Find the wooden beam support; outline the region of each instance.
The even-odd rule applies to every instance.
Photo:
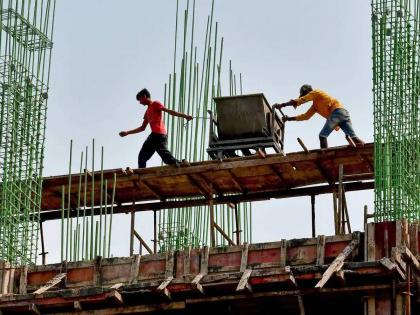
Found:
[[[67,274],[65,273],[59,273],[51,279],[44,285],[33,293],[34,295],[38,295],[43,293],[53,287],[59,283],[65,278]]]
[[[281,172],[280,173],[274,165],[271,165],[270,167],[273,171],[283,184],[286,188],[290,187],[290,186],[284,178],[284,177]]]
[[[240,292],[246,290],[250,293],[252,293],[252,288],[248,281],[252,273],[252,269],[248,269],[243,272],[243,273],[236,289],[237,292]]]
[[[154,196],[159,200],[164,200],[164,198],[158,194],[155,190],[151,188],[149,184],[144,180],[139,178],[138,180],[133,180],[134,185],[137,189],[141,190],[141,185],[142,185]]]
[[[351,243],[344,248],[344,249],[329,266],[322,276],[321,280],[316,284],[315,288],[322,288],[325,284],[331,277],[334,273],[340,270],[344,264],[345,259],[348,257],[359,244],[359,240],[357,239],[353,239]]]
[[[235,186],[239,191],[243,193],[247,192],[247,191],[241,184],[238,178],[233,172],[232,170],[229,170],[229,173],[231,177],[231,179]]]
[[[139,241],[144,248],[146,249],[149,254],[153,254],[154,253],[153,251],[147,244],[144,240],[138,233],[135,229],[133,231],[134,235]]]
[[[204,197],[209,198],[210,194],[210,191],[205,189],[200,182],[195,179],[192,175],[187,175],[188,178],[192,185],[196,187]]]
[[[131,265],[130,275],[130,279],[129,283],[132,284],[134,284],[138,282],[139,272],[141,257],[141,255],[134,255],[133,257],[133,261]]]
[[[398,250],[403,259],[411,265],[416,272],[420,275],[420,263],[418,260],[410,250],[405,246],[400,246],[399,245]]]
[[[216,222],[212,223],[214,224],[214,228],[228,241],[229,245],[233,246],[237,245],[235,243],[225,232]]]

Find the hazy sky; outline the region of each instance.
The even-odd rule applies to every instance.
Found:
[[[105,168],[136,167],[138,151],[149,132],[124,138],[118,136],[118,131],[136,127],[141,123],[145,108],[138,105],[134,95],[145,86],[152,92],[152,98],[163,100],[164,85],[173,66],[173,45],[176,0],[74,0],[57,2],[46,140],[45,176],[67,173],[70,138],[74,140],[74,158],[80,157],[79,152],[95,138],[96,144],[105,147]],[[219,34],[224,37],[224,59],[232,61],[235,73],[242,72],[244,93],[263,92],[271,103],[286,101],[297,96],[299,87],[305,82],[328,92],[340,100],[349,111],[357,134],[368,143],[373,140],[373,129],[370,0],[298,0],[290,1],[268,0],[215,0],[215,18],[219,23]],[[310,201],[309,197],[253,203],[253,242],[260,242],[285,238],[309,237],[311,232]],[[286,128],[286,152],[301,151],[296,138],[301,137],[310,149],[318,148],[318,134],[325,120],[317,114],[308,122],[288,122]],[[112,252],[117,256],[127,256],[129,244],[129,215],[120,215],[115,218]],[[362,229],[363,204],[373,207],[373,191],[347,194],[353,229]],[[317,234],[333,235],[332,196],[317,196]],[[58,221],[45,224],[46,243],[49,263],[59,258]],[[211,0],[197,0],[197,12],[196,41],[202,48],[205,35],[205,22],[211,6]],[[148,240],[152,239],[151,213],[137,215],[136,229]],[[334,132],[329,138],[330,146],[346,144],[343,133]],[[160,165],[160,160],[156,154],[148,165]],[[306,111],[307,105],[298,109],[297,114]],[[287,114],[294,115],[294,109],[287,109]],[[180,7],[185,7],[186,1],[180,1]]]

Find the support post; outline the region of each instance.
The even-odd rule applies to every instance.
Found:
[[[215,239],[214,213],[214,209],[213,192],[213,184],[210,184],[210,189],[211,191],[209,203],[210,219],[210,233],[211,247],[215,247],[216,246]]]
[[[238,206],[235,202],[234,208],[235,214],[235,218],[236,232],[235,230],[236,238],[236,244],[239,245],[241,244],[240,235],[241,231],[240,230],[239,217],[238,210]]]
[[[133,209],[131,212],[131,217],[130,234],[130,256],[133,256],[134,252],[134,235],[135,217],[135,212]]]
[[[338,230],[338,234],[344,234],[343,217],[343,187],[342,183],[343,177],[343,166],[341,163],[339,166],[339,176],[338,195],[338,225],[339,223]]]
[[[45,252],[44,234],[43,231],[43,221],[40,221],[40,230],[41,244],[41,248],[42,252],[39,254],[42,258],[42,265],[45,265],[46,263],[46,256],[48,253],[49,252]]]
[[[337,193],[334,189],[332,193],[333,195],[333,205],[334,217],[335,235],[338,235],[339,233],[338,227],[339,227],[337,203]]]
[[[312,237],[314,237],[316,236],[315,219],[315,195],[311,195],[311,210],[312,226]]]
[[[154,212],[154,231],[153,248],[153,253],[156,254],[157,252],[157,218],[156,209]]]

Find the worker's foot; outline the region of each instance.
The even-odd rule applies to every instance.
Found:
[[[320,141],[320,148],[323,149],[327,149],[328,147],[328,142],[326,137],[321,137],[321,136],[319,137]]]
[[[173,164],[178,168],[183,167],[190,166],[190,164],[186,159],[182,159],[182,161],[177,161]]]
[[[366,144],[359,138],[357,137],[353,137],[351,138],[354,143],[355,143],[356,147],[362,147]]]
[[[189,160],[188,162],[186,159],[182,159],[181,164],[181,166],[186,167],[186,166],[190,166]]]

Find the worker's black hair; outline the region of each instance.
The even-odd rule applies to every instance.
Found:
[[[150,92],[145,88],[143,89],[139,92],[138,92],[136,96],[136,100],[140,100],[141,97],[145,96],[146,98],[150,98],[151,96]]]

